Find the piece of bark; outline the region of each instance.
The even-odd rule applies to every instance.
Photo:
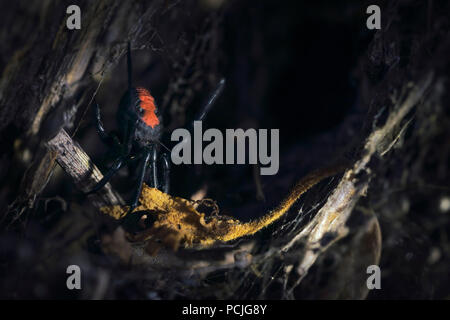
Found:
[[[89,191],[104,177],[100,171],[90,159],[88,155],[73,141],[63,128],[56,136],[47,142],[47,146],[51,152],[55,153],[57,162],[63,169],[73,180],[78,189],[85,193]],[[119,204],[123,204],[123,201],[119,195],[112,189],[110,184],[108,182],[99,192],[89,195],[93,205],[97,208],[104,206]]]

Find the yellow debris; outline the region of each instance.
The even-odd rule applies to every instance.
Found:
[[[129,241],[147,241],[147,251],[152,254],[156,254],[161,245],[177,250],[181,244],[188,248],[196,245],[207,247],[219,241],[226,242],[248,235],[252,235],[275,221],[285,214],[301,195],[317,183],[326,178],[339,172],[344,167],[335,167],[311,173],[299,181],[288,196],[273,210],[259,219],[245,223],[229,217],[219,216],[209,216],[205,221],[205,214],[197,211],[194,207],[195,202],[178,197],[173,197],[154,188],[151,188],[144,184],[140,199],[140,205],[133,212],[145,210],[148,215],[153,215],[154,224],[148,229],[136,234],[128,234]],[[101,208],[102,212],[116,219],[120,219],[126,216],[128,210],[128,206],[108,206]]]

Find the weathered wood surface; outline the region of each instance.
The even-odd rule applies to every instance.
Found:
[[[57,163],[62,167],[66,174],[70,176],[79,190],[86,193],[92,189],[94,185],[100,181],[103,176],[100,171],[90,159],[88,155],[80,148],[78,144],[73,141],[63,128],[56,136],[47,142],[49,150],[55,154]],[[100,191],[95,194],[89,195],[92,202],[96,208],[118,204],[123,204],[123,201],[120,196],[114,191],[108,182]]]
[[[65,1],[34,2],[24,1],[17,1],[11,4],[2,3],[3,12],[20,12],[24,15],[18,20],[8,14],[0,23],[4,43],[10,43],[10,46],[2,46],[3,57],[9,57],[4,62],[0,84],[0,135],[5,136],[5,146],[19,144],[21,149],[6,152],[15,153],[15,157],[2,159],[3,168],[11,167],[18,172],[10,183],[20,186],[14,201],[7,203],[8,209],[3,217],[8,221],[10,216],[14,222],[25,212],[35,208],[35,201],[48,184],[55,167],[55,157],[45,146],[48,140],[63,128],[73,137],[84,123],[94,97],[105,75],[120,59],[125,53],[127,41],[134,43],[134,39],[140,37],[143,42],[148,44],[153,29],[150,25],[151,15],[158,10],[162,10],[163,1],[154,1],[147,3],[132,1],[103,0],[97,1],[82,0],[76,2],[82,13],[82,24],[80,30],[69,30],[66,26],[66,7],[72,3]],[[2,191],[5,198],[10,197],[13,189],[5,187]],[[16,136],[10,138],[9,131],[20,128]],[[17,158],[25,160],[18,167]]]

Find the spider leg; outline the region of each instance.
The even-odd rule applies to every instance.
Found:
[[[151,153],[150,165],[151,165],[152,172],[152,176],[151,187],[156,188],[160,187],[159,186],[158,179],[158,168],[157,164],[158,154],[157,148],[153,145]]]
[[[136,208],[138,203],[139,197],[141,193],[146,171],[146,169],[149,163],[151,156],[152,150],[146,148],[143,152],[143,159],[142,166],[141,166],[138,178],[138,184],[133,195],[131,204],[130,205],[129,212],[127,213],[130,213]]]
[[[96,129],[97,132],[101,140],[106,144],[110,146],[115,146],[119,145],[119,143],[116,136],[107,133],[103,126],[103,124],[101,118],[100,105],[96,102],[95,101],[94,114],[94,118]]]
[[[127,48],[127,61],[128,79],[128,86],[130,90],[132,86],[132,67],[131,54],[130,41],[128,41]]]
[[[219,82],[215,89],[207,101],[207,102],[201,110],[196,116],[194,120],[195,121],[203,121],[206,117],[210,110],[211,110],[222,93],[225,86],[225,82],[226,82],[224,78],[222,78]]]
[[[105,186],[116,172],[120,170],[123,166],[125,164],[129,161],[126,157],[121,156],[114,161],[112,165],[108,171],[100,181],[89,191],[84,194],[88,195],[97,192]]]
[[[200,111],[196,115],[190,124],[186,125],[185,127],[188,131],[192,132],[194,127],[194,122],[197,121],[203,121],[211,110],[222,93],[224,89],[226,81],[223,77],[219,82],[215,89],[208,99],[206,103]],[[187,143],[186,139],[181,143]]]
[[[161,157],[161,158],[163,165],[163,183],[162,181],[163,192],[168,194],[170,189],[170,162],[168,154],[164,152]]]
[[[130,154],[133,144],[133,140],[139,119],[137,119],[133,122],[130,120],[128,121],[125,138],[124,137],[123,153],[126,154]]]

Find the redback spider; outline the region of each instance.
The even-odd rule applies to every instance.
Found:
[[[105,186],[115,173],[132,160],[140,160],[141,162],[138,172],[138,181],[130,202],[130,212],[136,208],[145,178],[147,168],[151,167],[151,180],[148,185],[169,194],[170,162],[167,152],[159,152],[160,139],[163,132],[162,116],[157,107],[153,97],[146,88],[132,86],[132,67],[130,43],[128,42],[127,58],[128,74],[128,89],[122,97],[119,106],[117,117],[120,138],[113,134],[107,133],[102,124],[99,105],[95,102],[95,122],[97,131],[102,141],[109,146],[117,150],[118,155],[105,175],[87,194],[96,192]],[[205,105],[192,122],[201,121],[205,118],[224,88],[225,80],[222,78]],[[163,168],[162,181],[159,184],[158,173],[158,163],[162,163]]]

